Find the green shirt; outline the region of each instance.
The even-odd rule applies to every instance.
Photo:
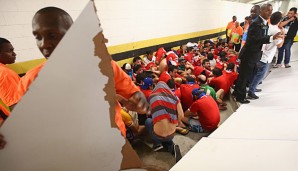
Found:
[[[206,95],[210,95],[215,101],[218,99],[217,95],[214,89],[208,85],[206,84],[200,84],[200,89],[204,91],[206,94]]]

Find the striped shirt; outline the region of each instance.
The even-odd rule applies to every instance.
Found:
[[[170,89],[167,85],[166,83],[161,81],[156,86],[149,97],[149,102],[151,106],[151,113],[153,121],[153,125],[159,121],[164,119],[168,119],[171,123],[176,124],[178,123],[177,104],[179,103],[179,99],[177,97]]]

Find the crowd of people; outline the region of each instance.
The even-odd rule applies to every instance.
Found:
[[[258,85],[263,79],[278,48],[278,59],[275,67],[280,67],[284,50],[285,52],[285,67],[290,68],[290,49],[294,38],[292,34],[298,30],[297,8],[291,8],[287,16],[283,20],[280,12],[272,13],[272,7],[269,3],[264,5],[252,7],[250,16],[246,17],[244,23],[237,22],[237,17],[233,15],[233,21],[229,22],[226,31],[226,39],[218,38],[184,44],[177,48],[169,48],[159,47],[156,51],[148,50],[143,57],[134,57],[132,63],[125,63],[120,67],[115,61],[111,62],[115,76],[114,78],[118,104],[116,111],[115,121],[123,136],[131,141],[147,132],[153,141],[153,151],[157,151],[163,148],[174,155],[178,162],[182,156],[178,145],[172,142],[176,132],[185,135],[190,131],[199,132],[211,132],[217,129],[220,119],[220,110],[227,110],[226,104],[223,100],[232,88],[236,100],[242,103],[250,103],[247,98],[258,99],[255,93]],[[0,99],[1,104],[0,120],[2,124],[13,108],[19,101],[45,64],[45,62],[27,72],[25,76],[20,77],[5,65],[14,63],[16,56],[12,45],[6,38],[0,38]],[[32,26],[37,45],[45,58],[49,58],[51,54],[73,22],[68,13],[61,9],[53,7],[48,7],[40,10],[34,15]],[[4,137],[0,134],[0,148],[5,145]],[[101,32],[101,39],[106,40]],[[60,23],[59,27],[52,23]],[[245,88],[249,87],[248,94]]]

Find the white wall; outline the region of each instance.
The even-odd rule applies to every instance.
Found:
[[[216,0],[186,0],[184,1],[178,0],[100,0],[95,0],[96,6],[98,10],[98,14],[103,26],[105,36],[109,39],[108,46],[116,45],[138,41],[163,37],[206,30],[223,27],[230,21],[233,15],[237,16],[238,20],[242,22],[245,16],[249,15],[251,5],[239,3]],[[48,6],[55,6],[65,9],[75,20],[80,12],[85,6],[88,0],[0,0],[0,36],[9,39],[15,48],[17,55],[17,62],[40,58],[43,57],[35,45],[34,37],[32,36],[31,21],[34,14],[38,9]]]
[[[290,9],[290,8],[294,7],[298,8],[298,1],[296,0],[290,0],[289,3],[288,8],[285,12],[287,15],[287,13]]]

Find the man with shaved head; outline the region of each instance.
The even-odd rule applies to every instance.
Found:
[[[33,31],[32,32],[36,40],[36,43],[41,52],[44,56],[46,58],[48,58],[51,54],[58,44],[70,27],[72,25],[73,21],[69,14],[63,10],[55,7],[48,7],[38,10],[33,18],[32,23],[32,27]]]
[[[243,104],[251,102],[246,99],[246,85],[252,74],[257,62],[261,59],[262,55],[262,51],[261,51],[263,44],[267,44],[278,38],[283,38],[280,32],[274,35],[267,35],[268,31],[268,24],[267,20],[270,18],[273,9],[271,4],[265,4],[261,6],[260,15],[253,21],[249,27],[248,32],[247,39],[246,43],[239,53],[239,58],[241,59],[240,68],[240,72],[237,83],[235,87],[233,94],[235,96],[236,100]]]
[[[259,5],[255,5],[251,8],[250,13],[250,18],[251,16],[250,20],[252,21],[256,20],[259,15],[260,11],[260,7]],[[247,37],[248,30],[249,26],[251,23],[250,21],[248,25],[246,28],[245,30],[244,28],[244,32],[242,38],[242,47],[243,47],[246,41]]]
[[[250,15],[251,16],[253,21],[259,16],[260,12],[260,6],[259,5],[255,5],[251,8]]]
[[[48,59],[60,41],[66,33],[70,27],[72,25],[73,21],[69,14],[63,10],[55,7],[47,7],[41,9],[35,13],[32,22],[32,27],[33,31],[32,32],[36,40],[36,43],[39,49],[46,59]],[[26,75],[21,78],[21,83],[18,89],[20,95],[20,99],[25,93],[31,84],[42,68],[46,62],[44,62],[32,69],[27,72]]]

